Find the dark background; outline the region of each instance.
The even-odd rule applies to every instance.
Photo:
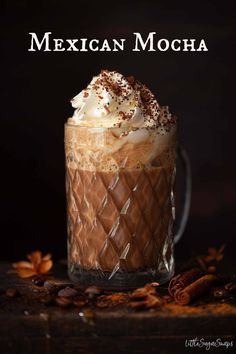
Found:
[[[124,74],[133,75],[148,85],[156,94],[161,104],[168,104],[179,119],[179,138],[189,153],[193,172],[193,188],[191,212],[185,235],[176,249],[182,257],[197,252],[205,252],[208,246],[219,246],[225,242],[227,255],[234,261],[235,245],[236,170],[235,163],[235,81],[233,77],[235,38],[234,34],[235,8],[234,1],[217,2],[213,1],[178,2],[142,1],[118,2],[110,1],[107,5],[100,1],[19,1],[5,1],[2,13],[2,29],[1,82],[2,86],[1,123],[1,236],[0,259],[22,259],[26,253],[38,248],[45,252],[52,252],[55,258],[66,256],[66,211],[64,181],[64,165],[63,126],[66,120],[73,112],[69,100],[88,84],[91,78],[104,68],[117,70]],[[123,52],[27,52],[30,45],[29,32],[36,32],[39,37],[50,30],[53,38],[127,38],[127,50]],[[144,36],[151,31],[157,32],[156,38],[205,38],[209,52],[131,52],[133,34],[136,30]]]

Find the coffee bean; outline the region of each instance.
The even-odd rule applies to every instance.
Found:
[[[85,289],[85,293],[88,297],[89,299],[93,299],[100,295],[102,292],[103,291],[99,288],[95,286],[91,286]]]
[[[61,306],[62,307],[67,307],[71,305],[72,304],[72,300],[71,299],[67,297],[60,296],[55,299],[57,305]]]
[[[236,292],[236,283],[231,282],[225,285],[225,289],[232,293]]]
[[[46,277],[41,275],[37,275],[39,276],[35,276],[32,280],[33,284],[39,286],[43,286],[46,280]]]
[[[13,298],[19,295],[19,293],[17,289],[15,288],[8,288],[6,291],[6,296]]]
[[[67,297],[74,297],[78,295],[78,291],[76,289],[69,287],[65,287],[67,288],[62,289],[58,292],[58,296]]]
[[[51,294],[55,293],[59,291],[60,288],[61,290],[61,286],[60,286],[56,283],[52,281],[47,280],[47,281],[44,282],[44,288]]]
[[[36,286],[32,286],[31,288],[34,293],[39,294],[46,292],[45,291],[43,287]]]
[[[236,291],[236,284],[234,284],[230,287],[229,291],[232,293],[235,293]]]
[[[233,284],[233,282],[230,282],[226,284],[225,287],[226,290],[229,290]]]
[[[56,292],[58,289],[58,288],[55,284],[50,281],[45,281],[44,284],[44,288],[50,293]]]
[[[53,294],[59,293],[58,292],[58,291],[68,286],[74,287],[73,286],[73,284],[69,283],[53,281],[54,280],[48,280],[44,282],[44,286],[48,293]]]
[[[73,300],[73,304],[78,307],[82,307],[86,305],[88,302],[88,300],[84,298],[77,298]]]
[[[216,288],[213,290],[213,294],[215,298],[219,298],[219,299],[227,297],[228,293],[228,289],[227,291],[224,287],[220,288]]]

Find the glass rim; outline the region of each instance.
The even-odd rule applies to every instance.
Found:
[[[93,127],[83,125],[73,124],[66,122],[64,123],[64,127],[69,127],[77,129],[82,128],[82,129],[97,130],[105,130],[118,129],[122,129],[122,127],[114,126],[109,127],[95,126],[91,126]],[[125,128],[125,130],[131,130],[135,131],[144,129],[150,131],[154,131],[161,127],[159,126],[157,127],[135,127]],[[169,133],[173,128],[177,128],[177,123],[173,124],[172,123],[170,130],[166,132]]]
[[[74,124],[66,122],[64,124],[65,127],[80,128],[95,129],[104,129],[119,128],[117,127],[105,127],[97,126],[93,126],[89,127],[91,126],[82,125]]]

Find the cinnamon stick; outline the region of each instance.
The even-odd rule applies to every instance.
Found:
[[[175,293],[174,298],[177,303],[181,305],[186,305],[196,298],[210,290],[212,283],[216,281],[217,277],[216,276],[211,274],[207,274],[198,279],[187,286],[183,289],[176,292]]]
[[[188,285],[194,281],[202,275],[202,271],[198,268],[195,267],[183,273],[178,275],[171,279],[168,289],[169,293],[172,297],[174,297],[176,292],[184,288]]]

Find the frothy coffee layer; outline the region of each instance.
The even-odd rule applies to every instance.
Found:
[[[176,132],[174,128],[167,134],[157,137],[155,130],[147,136],[145,129],[141,129],[136,133],[140,135],[138,140],[131,134],[126,136],[122,134],[119,128],[102,129],[89,128],[77,126],[71,126],[66,123],[65,130],[65,143],[66,163],[69,168],[80,169],[91,171],[115,171],[121,168],[132,169],[139,169],[144,167],[159,166],[164,164],[164,166],[173,165],[175,157]]]

